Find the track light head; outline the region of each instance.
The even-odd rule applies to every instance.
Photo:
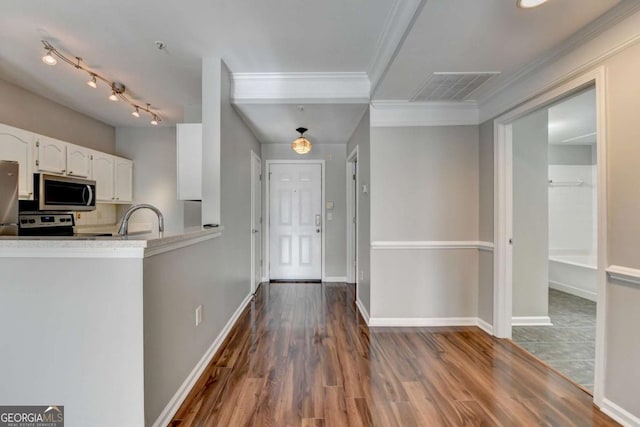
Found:
[[[96,89],[97,87],[97,82],[96,75],[92,74],[91,77],[91,79],[86,84],[92,88]]]
[[[131,113],[134,117],[138,118],[140,117],[139,108],[137,107],[135,107],[135,110]]]
[[[47,51],[47,53],[42,57],[42,61],[46,64],[52,66],[57,64],[57,60],[53,55],[53,47],[44,47]]]
[[[158,117],[154,113],[153,118],[150,123],[155,126],[157,126],[159,121]]]

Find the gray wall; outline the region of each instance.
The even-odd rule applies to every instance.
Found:
[[[548,152],[549,165],[592,165],[596,164],[596,146],[586,145],[549,145]]]
[[[493,121],[489,120],[480,125],[479,130],[479,240],[485,242],[494,242],[494,151],[493,147],[494,141]],[[489,324],[493,325],[493,252],[482,250],[479,254],[478,295],[478,316]]]
[[[133,178],[133,203],[149,203],[159,208],[164,215],[166,231],[182,230],[184,222],[183,218],[184,202],[176,199],[176,170],[177,166],[176,151],[176,127],[154,127],[152,128],[118,128],[116,132],[116,152],[120,155],[134,161]],[[131,218],[131,223],[151,223],[153,228],[157,228],[157,217],[152,211],[143,210],[135,213]],[[128,206],[119,207],[119,218],[123,215]]]
[[[115,129],[111,126],[38,95],[0,79],[0,122],[12,126],[111,154],[115,154]]]
[[[325,193],[326,201],[333,201],[334,205],[332,221],[327,220],[326,214],[330,211],[323,207],[326,222],[325,239],[325,272],[326,276],[341,277],[346,276],[346,186],[345,182],[346,176],[346,144],[314,144],[311,152],[303,156],[296,153],[291,149],[290,144],[262,144],[262,158],[263,162],[267,160],[325,160]],[[268,180],[264,180],[264,186],[268,185]],[[266,195],[266,188],[263,188],[263,195]],[[264,164],[263,169],[266,173],[266,168]],[[262,206],[266,209],[266,202]],[[262,216],[266,218],[266,213]],[[266,246],[266,237],[264,241]]]
[[[640,127],[637,122],[640,109],[640,99],[637,95],[640,91],[640,45],[636,44],[607,61],[607,131],[608,157],[607,161],[608,177],[608,264],[640,269],[640,176]],[[610,281],[607,287],[606,328],[607,333],[605,397],[640,418],[640,371],[638,364],[640,357],[640,334],[636,333],[640,321],[640,287]]]
[[[370,110],[368,107],[360,122],[347,143],[347,155],[351,153],[357,145],[358,149],[358,156],[357,161],[359,185],[358,194],[358,213],[357,234],[358,238],[357,247],[359,272],[356,272],[357,276],[357,297],[362,305],[368,313],[371,313],[371,240],[370,236],[371,218],[371,207],[369,194],[365,194],[362,190],[363,185],[369,187],[370,183],[371,158],[370,155]]]
[[[145,402],[147,423],[153,422],[219,334],[243,300],[250,293],[251,277],[250,231],[251,177],[250,150],[260,154],[260,145],[232,107],[229,99],[230,77],[228,69],[222,65],[220,146],[221,166],[221,216],[224,229],[222,236],[193,246],[147,258],[144,263],[145,331]],[[203,322],[197,329],[194,325],[194,313],[198,304],[203,304]],[[175,182],[175,173],[171,179]]]
[[[548,256],[549,252],[548,235],[548,110],[543,109],[518,120],[513,125],[513,316],[548,316]]]
[[[371,132],[372,146],[372,180],[371,185],[372,241],[443,240],[478,240],[478,126],[447,126],[439,127],[373,128]]]
[[[478,126],[444,126],[440,127],[371,128],[371,241],[478,241],[479,139]],[[478,306],[478,249],[388,249],[372,250],[372,291],[371,316],[375,318],[401,318],[476,317]]]

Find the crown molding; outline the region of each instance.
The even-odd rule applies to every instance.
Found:
[[[368,74],[371,84],[371,94],[373,95],[377,87],[399,50],[404,40],[410,31],[422,8],[427,0],[395,0],[381,33],[377,41],[374,56],[368,68]]]
[[[479,113],[477,104],[471,101],[459,102],[419,102],[397,101],[375,101],[371,103],[370,115],[371,127],[409,127],[432,126],[475,125],[479,124]]]
[[[232,99],[234,103],[270,103],[274,102],[283,103],[307,102],[322,103],[368,103],[370,90],[369,78],[365,72],[340,72],[336,73],[232,73]]]
[[[585,27],[554,48],[518,70],[492,82],[488,82],[477,93],[481,122],[495,117],[534,96],[542,90],[548,89],[593,67],[632,44],[640,41],[640,3],[636,0],[626,0]],[[526,92],[526,83],[537,78],[542,81],[534,85],[535,89]],[[545,77],[537,77],[543,73]]]

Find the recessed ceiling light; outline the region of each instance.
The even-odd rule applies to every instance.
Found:
[[[533,8],[541,5],[548,1],[546,0],[517,0],[517,3],[518,7],[527,9],[528,8]]]

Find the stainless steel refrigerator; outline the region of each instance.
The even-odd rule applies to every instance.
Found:
[[[18,235],[18,185],[19,179],[18,168],[19,166],[17,162],[0,160],[0,236],[14,236]]]

